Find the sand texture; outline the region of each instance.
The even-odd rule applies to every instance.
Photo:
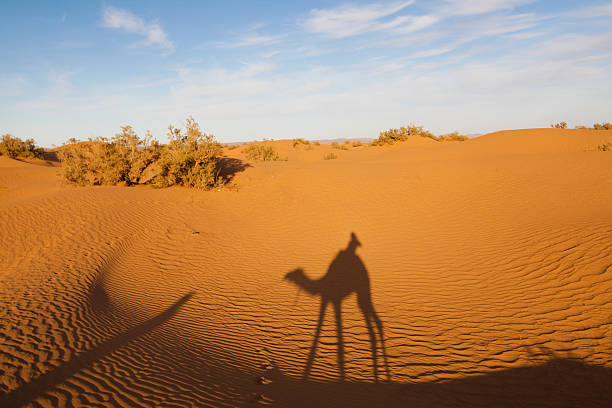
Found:
[[[612,407],[612,152],[597,152],[597,145],[609,141],[612,132],[546,129],[497,132],[465,142],[437,142],[419,137],[392,146],[333,149],[330,145],[293,147],[290,141],[269,142],[289,161],[248,162],[239,149],[225,151],[236,171],[230,187],[211,191],[141,187],[72,187],[61,184],[56,166],[0,158],[0,407],[228,407],[259,406],[292,407],[342,406],[455,407]],[[339,155],[336,160],[322,160],[329,151]]]

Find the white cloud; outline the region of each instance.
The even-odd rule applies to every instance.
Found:
[[[103,27],[122,30],[128,33],[140,35],[144,38],[144,42],[137,44],[146,46],[157,45],[169,51],[174,49],[173,43],[168,39],[166,34],[163,30],[157,23],[147,22],[128,11],[110,6],[105,6],[103,14]]]
[[[503,10],[512,9],[518,6],[534,2],[536,0],[445,0],[447,5],[443,10],[450,14],[463,15],[472,15],[488,13]]]
[[[314,33],[323,35],[332,38],[340,38],[352,36],[374,31],[376,31],[398,27],[404,24],[412,22],[412,18],[405,16],[399,16],[390,21],[382,21],[383,18],[391,16],[412,4],[414,0],[397,3],[393,3],[388,5],[374,4],[359,6],[344,5],[333,9],[312,9],[308,18],[302,22],[302,26],[308,31]]]

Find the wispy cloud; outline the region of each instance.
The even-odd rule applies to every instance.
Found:
[[[386,18],[395,14],[412,4],[414,0],[404,2],[394,3],[387,5],[378,4],[360,5],[345,5],[330,9],[312,9],[308,18],[303,21],[302,25],[307,31],[333,38],[340,38],[358,35],[370,32],[394,28],[407,24],[414,24],[414,17],[410,16],[398,16],[390,20]]]
[[[174,43],[168,39],[166,34],[162,28],[155,22],[146,22],[141,18],[126,10],[117,8],[110,6],[104,6],[102,27],[121,30],[125,32],[138,35],[144,38],[143,42],[135,44],[141,46],[146,46],[157,45],[168,51],[174,51]]]
[[[513,9],[519,6],[534,2],[535,0],[445,0],[447,6],[442,9],[449,14],[462,15],[472,15],[483,14],[503,10]]]

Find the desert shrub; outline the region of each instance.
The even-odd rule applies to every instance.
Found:
[[[201,188],[209,188],[217,185],[218,180],[217,171],[218,162],[222,152],[221,144],[217,142],[212,134],[206,134],[201,131],[198,123],[191,117],[186,120],[185,131],[169,125],[169,144],[162,150],[159,160],[160,172],[156,180],[157,185],[163,187],[177,185]]]
[[[293,146],[294,148],[300,145],[301,144],[306,145],[310,145],[310,141],[300,138],[295,138],[297,139],[293,139]]]
[[[438,139],[440,141],[465,141],[469,139],[467,136],[461,135],[456,131],[451,133],[444,135],[439,136]]]
[[[320,146],[320,142],[318,141],[316,141],[312,143],[316,146]]]
[[[268,161],[272,161],[287,160],[286,158],[282,159],[272,146],[262,145],[258,145],[252,144],[243,149],[242,152],[246,154],[249,159],[253,160]]]
[[[601,151],[612,151],[612,142],[609,142],[598,146],[598,150]]]
[[[575,129],[583,130],[590,129],[586,126],[582,125],[578,125],[574,127],[576,128]]]
[[[563,121],[555,124],[550,124],[551,128],[566,129],[567,127],[567,123]]]
[[[612,123],[606,123],[598,124],[600,123],[596,123],[593,125],[593,129],[596,130],[612,130]]]
[[[332,148],[342,150],[348,150],[348,147],[345,145],[341,145],[337,142],[332,142],[331,145]]]
[[[120,132],[110,139],[101,137],[82,142],[72,139],[59,150],[58,154],[62,164],[61,172],[65,181],[79,185],[153,184],[162,187],[177,185],[202,188],[207,188],[217,185],[219,180],[217,169],[218,161],[221,154],[221,145],[214,140],[214,136],[202,133],[196,121],[192,118],[187,118],[185,131],[169,126],[169,145],[160,145],[148,132],[142,140],[130,126],[122,126]]]
[[[327,154],[322,158],[325,160],[329,160],[336,159],[339,157],[334,153],[332,152]]]
[[[403,126],[398,129],[390,129],[379,134],[379,138],[373,141],[371,145],[377,146],[381,146],[385,144],[392,144],[398,141],[403,141],[407,140],[411,136],[418,136],[430,138],[437,141],[438,139],[435,135],[428,131],[423,129],[423,127],[419,127],[412,125],[407,126]]]
[[[356,141],[352,143],[353,148],[354,147],[358,147],[363,145],[362,144],[360,141]]]
[[[0,142],[0,155],[6,155],[13,159],[20,158],[37,158],[42,159],[44,150],[36,146],[33,139],[27,139],[24,141],[9,134],[4,134]]]
[[[61,171],[64,179],[70,183],[80,185],[112,185],[123,183],[128,185],[141,183],[141,178],[145,170],[159,158],[162,148],[158,142],[153,140],[148,131],[144,139],[139,138],[131,126],[122,126],[121,131],[111,139],[100,137],[83,142],[72,139],[57,152],[62,163]]]
[[[233,145],[226,145],[225,148],[227,148],[229,150],[233,150],[239,147],[241,145],[235,144]]]

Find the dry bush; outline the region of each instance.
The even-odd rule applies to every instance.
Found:
[[[312,143],[316,146],[320,146],[320,142],[318,141],[316,141]]]
[[[363,145],[362,144],[360,141],[356,141],[352,143],[353,148],[354,147],[358,147]]]
[[[398,129],[390,129],[379,134],[379,138],[373,141],[370,145],[377,146],[381,146],[385,144],[392,144],[398,141],[403,141],[407,140],[411,136],[418,136],[430,138],[434,140],[438,140],[438,138],[430,132],[422,128],[424,127],[419,127],[412,125],[407,126],[403,126]]]
[[[139,138],[131,126],[122,126],[121,131],[111,139],[100,137],[83,142],[72,139],[58,152],[59,157],[62,162],[62,175],[67,182],[79,185],[94,185],[139,184],[146,169],[159,159],[163,147],[153,139],[148,131],[144,139]]]
[[[596,130],[612,130],[612,123],[608,123],[603,123],[602,124],[596,123],[593,125],[593,129]]]
[[[598,146],[598,150],[601,151],[612,151],[612,142],[609,142]]]
[[[348,150],[348,147],[345,145],[341,145],[337,142],[332,142],[331,145],[332,148],[342,150]]]
[[[440,141],[465,141],[469,139],[467,136],[461,135],[456,131],[451,133],[444,135],[439,136],[438,139]]]
[[[555,124],[550,124],[551,128],[566,129],[567,127],[567,123],[563,121]]]
[[[0,142],[0,155],[5,155],[13,159],[20,158],[36,158],[43,159],[43,149],[36,146],[33,139],[27,139],[24,141],[19,138],[11,136],[10,134],[4,134]]]
[[[272,146],[258,145],[252,144],[243,149],[242,152],[246,154],[248,158],[252,160],[269,161],[276,161],[287,160],[287,158],[282,159]]]
[[[62,175],[66,182],[79,185],[154,184],[160,187],[176,185],[203,188],[209,188],[217,185],[220,181],[217,168],[222,149],[220,144],[214,140],[214,136],[202,133],[196,121],[192,118],[187,118],[185,132],[170,125],[170,141],[168,145],[162,145],[151,137],[149,131],[142,140],[137,135],[131,126],[124,126],[111,140],[101,137],[83,142],[72,139],[59,152],[59,157],[62,162]]]
[[[301,144],[306,145],[310,145],[310,141],[300,138],[295,138],[297,139],[293,139],[293,146],[294,148],[300,145]]]
[[[177,185],[201,188],[208,188],[216,186],[218,182],[217,169],[218,161],[222,154],[222,146],[215,140],[214,135],[202,133],[198,123],[191,117],[186,120],[185,131],[169,125],[169,143],[162,151],[159,160],[160,172],[156,180],[156,184],[161,187]]]
[[[241,146],[239,144],[235,144],[233,145],[226,145],[225,148],[227,148],[229,150],[233,150]]]
[[[332,152],[327,154],[322,158],[325,160],[329,160],[336,159],[339,157],[334,153]]]

